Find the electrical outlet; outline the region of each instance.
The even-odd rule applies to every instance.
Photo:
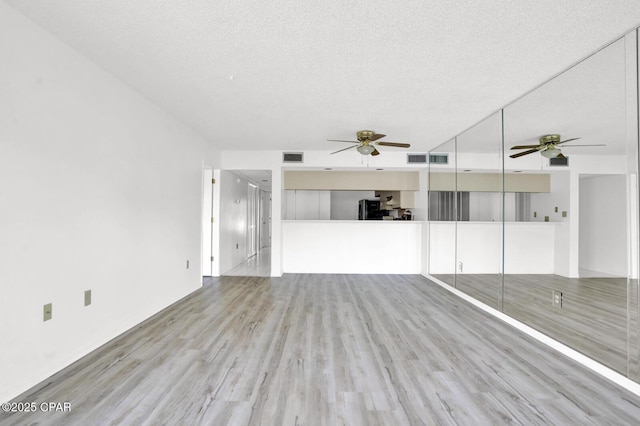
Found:
[[[549,222],[549,216],[545,216],[544,219],[545,222]]]
[[[561,308],[562,307],[563,297],[563,293],[559,291],[552,291],[552,306],[557,307]]]
[[[536,218],[537,218],[537,212],[533,212],[533,217]]]
[[[458,272],[462,272],[463,270],[463,262],[458,262]]]
[[[567,216],[567,211],[562,211],[562,217],[566,218]]]
[[[236,243],[236,249],[239,249],[239,243]]]
[[[189,265],[189,260],[187,260],[186,263],[186,269],[189,269],[190,263]]]
[[[557,213],[559,211],[558,207],[555,207],[555,212]]]
[[[52,303],[48,303],[43,306],[43,321],[47,321],[51,319],[52,319]]]
[[[88,306],[91,305],[91,290],[88,290],[84,291],[84,306]]]

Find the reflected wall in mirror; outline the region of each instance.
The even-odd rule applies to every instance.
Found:
[[[428,211],[429,228],[428,267],[429,274],[447,284],[455,287],[456,250],[455,221],[458,216],[458,194],[456,190],[456,157],[455,153],[456,140],[452,139],[430,152],[429,174]]]
[[[456,146],[456,190],[464,202],[459,204],[460,214],[456,225],[456,288],[494,308],[501,309],[502,289],[502,235],[504,208],[504,200],[502,166],[502,111],[498,111],[458,136]],[[510,198],[515,208],[515,196]]]
[[[623,374],[627,374],[627,274],[629,257],[627,237],[629,233],[628,220],[626,136],[627,104],[625,39],[620,39],[525,96],[504,109],[505,178],[517,172],[549,177],[549,190],[530,194],[518,214],[526,222],[506,222],[505,227],[503,312],[508,314]]]
[[[456,160],[445,166],[431,165],[429,176],[429,271],[430,275],[521,321],[640,383],[640,291],[638,282],[640,210],[638,174],[638,57],[637,30],[596,53],[435,150],[447,153]]]

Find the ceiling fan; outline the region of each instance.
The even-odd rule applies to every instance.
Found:
[[[387,135],[379,134],[374,131],[368,130],[362,130],[357,132],[357,141],[339,140],[327,140],[332,141],[354,143],[355,145],[330,153],[333,154],[355,148],[360,154],[376,156],[380,154],[374,145],[383,146],[389,146],[405,148],[409,148],[411,144],[405,143],[389,142],[377,141]]]
[[[527,149],[525,151],[510,155],[510,158],[516,158],[536,152],[540,152],[543,157],[550,158],[565,158],[561,151],[557,146],[564,143],[579,139],[581,138],[573,138],[560,141],[561,138],[559,134],[548,134],[539,138],[539,145],[519,145],[511,147],[512,150],[517,149]],[[563,147],[598,146],[606,146],[602,144],[594,144],[590,145],[564,145]]]

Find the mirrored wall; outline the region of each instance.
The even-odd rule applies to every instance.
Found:
[[[635,32],[619,39],[432,151],[431,155],[446,155],[448,161],[431,162],[429,176],[429,274],[438,279],[554,338],[636,381],[640,381],[638,364],[640,323],[638,317],[638,154],[637,65],[638,49]]]
[[[502,281],[501,277],[502,261],[503,221],[505,210],[502,169],[502,118],[500,112],[489,117],[457,137],[456,190],[461,201],[459,219],[456,225],[456,288],[497,309],[501,308]],[[478,241],[482,241],[482,249],[477,251]]]
[[[456,175],[455,170],[456,154],[456,142],[454,138],[438,147],[438,151],[430,154],[428,209],[428,216],[430,221],[429,230],[429,271],[447,284],[455,287],[456,239],[456,229],[455,224],[458,219],[458,203],[456,189]]]

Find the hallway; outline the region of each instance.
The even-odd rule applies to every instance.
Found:
[[[271,270],[271,247],[265,247],[260,249],[256,255],[250,258],[244,263],[239,265],[224,273],[223,276],[241,276],[264,277],[269,277]]]

